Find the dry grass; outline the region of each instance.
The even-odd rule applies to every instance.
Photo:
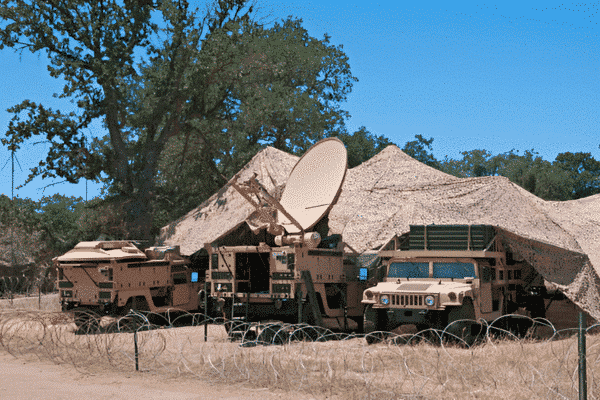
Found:
[[[47,295],[27,297],[18,295],[11,299],[4,299],[0,300],[0,311],[20,309],[31,310],[53,311],[55,312],[60,311],[60,305],[58,301],[58,293],[57,293]]]
[[[208,341],[204,342],[204,326],[191,326],[138,332],[139,360],[141,370],[159,375],[187,379],[200,379],[214,383],[238,384],[307,393],[316,398],[373,399],[495,399],[574,399],[578,397],[577,358],[577,338],[573,337],[553,340],[498,340],[488,337],[484,342],[469,349],[453,345],[430,344],[425,341],[412,345],[366,344],[364,338],[351,336],[344,340],[315,342],[298,341],[280,345],[245,347],[229,341],[222,326],[209,324]],[[133,371],[135,363],[133,333],[76,334],[74,324],[68,316],[59,312],[24,310],[5,310],[0,313],[0,346],[17,357],[37,357],[76,366],[79,370],[93,373],[107,370]],[[600,397],[599,379],[600,373],[600,335],[592,334],[587,337],[588,395],[591,400]]]

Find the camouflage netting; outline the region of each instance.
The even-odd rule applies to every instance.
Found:
[[[379,248],[394,236],[409,232],[409,225],[448,224],[484,224],[498,227],[508,245],[528,261],[549,281],[555,284],[573,301],[596,319],[600,321],[600,195],[567,202],[547,202],[531,194],[503,177],[457,178],[436,170],[413,159],[394,146],[389,146],[370,160],[348,171],[339,199],[329,213],[330,234],[342,234],[345,242],[359,253]],[[254,210],[234,189],[227,184],[221,191],[179,220],[162,229],[160,241],[168,245],[180,245],[184,254],[190,254],[231,232],[242,224]],[[259,181],[270,191],[282,186],[298,158],[272,148],[267,148],[255,156],[242,171],[241,180],[248,179],[254,171]]]
[[[255,210],[231,185],[231,181],[199,206],[182,217],[163,228],[158,239],[158,244],[173,245],[180,245],[182,254],[190,255],[204,247],[204,243],[211,243],[217,239],[228,235],[241,225]],[[289,174],[299,158],[271,147],[267,147],[254,156],[251,160],[239,173],[239,181],[246,181],[256,173],[256,178],[272,195],[284,186]]]

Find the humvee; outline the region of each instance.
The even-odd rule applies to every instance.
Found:
[[[507,251],[492,226],[477,225],[410,226],[410,233],[393,239],[378,252],[382,261],[381,274],[378,283],[363,292],[362,302],[365,306],[364,321],[365,332],[390,331],[405,325],[414,325],[418,332],[430,328],[443,330],[448,326],[451,334],[476,335],[472,330],[481,329],[480,324],[470,323],[484,320],[491,323],[504,315],[519,312],[532,317],[544,317],[545,310],[543,297],[545,288],[541,276],[528,264]]]
[[[199,309],[200,303],[198,294],[204,281],[200,271],[195,271],[190,268],[190,262],[181,256],[177,247],[152,247],[143,251],[139,249],[130,241],[97,241],[93,242],[81,242],[65,254],[52,259],[57,271],[57,284],[62,310],[73,312],[77,326],[87,325],[97,327],[99,317],[106,315],[116,317],[126,315],[131,309],[159,313],[169,310],[195,311]]]

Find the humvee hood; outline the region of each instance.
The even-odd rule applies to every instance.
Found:
[[[453,291],[470,290],[472,289],[472,285],[464,282],[443,280],[434,280],[428,281],[413,282],[407,281],[399,283],[397,282],[382,282],[368,289],[374,292],[400,292],[415,293],[415,292],[436,294],[436,293]]]

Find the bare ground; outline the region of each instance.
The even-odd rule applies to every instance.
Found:
[[[196,380],[184,379],[164,379],[156,375],[143,372],[117,373],[110,371],[89,374],[80,372],[68,365],[57,365],[51,362],[34,359],[18,359],[2,351],[0,358],[0,399],[45,399],[52,400],[77,398],[94,400],[99,399],[204,399],[208,400],[227,399],[279,400],[283,398],[290,399],[311,399],[310,395],[270,391],[266,389],[255,389],[238,386],[216,386]]]
[[[77,369],[68,363],[60,364],[39,358],[31,354],[15,357],[0,348],[0,399],[47,399],[52,400],[77,398],[94,400],[99,399],[203,399],[210,400],[225,399],[278,400],[283,398],[297,400],[314,398],[307,394],[261,388],[252,388],[241,385],[216,384],[198,379],[167,377],[154,373],[140,371],[122,372],[106,369]],[[11,300],[0,300],[0,310],[25,309],[53,311],[59,311],[56,295],[45,295],[38,304],[38,298],[19,298]]]
[[[208,342],[204,342],[203,326],[153,330],[138,333],[141,372],[135,372],[132,358],[133,333],[107,333],[92,335],[76,335],[74,322],[54,309],[50,301],[38,311],[37,297],[30,308],[26,300],[20,300],[19,311],[14,310],[16,301],[5,309],[0,301],[0,363],[0,398],[46,398],[135,399],[139,398],[208,399],[330,399],[335,395],[345,399],[491,399],[577,399],[577,338],[561,335],[554,339],[498,340],[492,337],[470,349],[453,346],[431,345],[422,341],[417,345],[395,345],[382,344],[367,346],[363,338],[356,337],[344,341],[314,342],[296,342],[282,346],[239,347],[239,343],[230,343],[222,326],[209,325]],[[595,327],[588,336],[588,392],[592,398],[600,398],[600,335]],[[565,308],[560,314],[574,314]]]

